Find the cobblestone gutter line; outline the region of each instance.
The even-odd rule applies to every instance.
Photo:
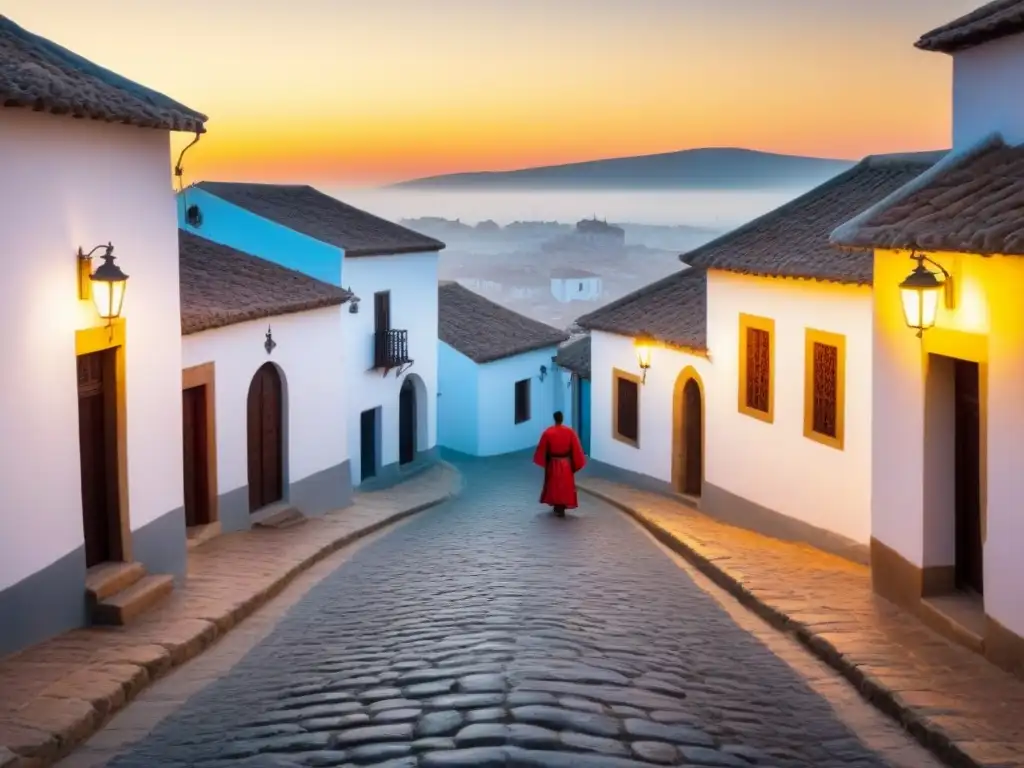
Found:
[[[661,541],[774,626],[795,636],[809,649],[849,680],[866,700],[902,724],[925,747],[955,768],[1018,768],[1024,765],[1024,684],[968,650],[952,644],[871,591],[869,568],[803,545],[780,541],[720,523],[671,499],[598,478],[578,479],[579,489],[613,505],[631,515]]]
[[[454,467],[444,463],[388,490],[356,494],[354,505],[294,527],[278,530],[251,530],[217,537],[190,552],[188,582],[163,603],[127,627],[93,627],[72,631],[0,661],[0,768],[39,768],[53,764],[100,729],[106,722],[152,682],[203,651],[285,588],[298,574],[339,549],[390,524],[449,500],[461,492],[462,478]]]

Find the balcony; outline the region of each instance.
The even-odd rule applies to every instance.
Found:
[[[408,330],[403,330],[390,329],[385,331],[376,331],[374,338],[374,368],[383,369],[385,377],[390,369],[399,368],[411,364],[408,346]]]

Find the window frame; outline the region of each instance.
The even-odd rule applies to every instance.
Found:
[[[770,318],[742,313],[739,315],[738,374],[737,382],[738,394],[738,412],[769,424],[774,423],[775,386],[775,321]],[[748,371],[747,366],[747,329],[761,330],[768,334],[769,340],[768,412],[748,406],[746,400]]]
[[[845,404],[846,366],[846,335],[809,328],[805,328],[804,360],[804,437],[820,444],[842,451],[845,445]],[[835,417],[836,433],[834,437],[814,431],[814,356],[813,351],[815,343],[834,347],[837,351],[836,388],[835,397],[836,412]]]
[[[524,379],[518,380],[514,383],[514,424],[517,425],[529,422],[532,418],[532,378],[530,377]],[[525,405],[525,416],[520,419],[520,409],[519,392],[521,384],[525,384],[526,395],[524,403]]]
[[[617,368],[612,368],[612,435],[613,439],[637,449],[640,449],[641,425],[641,393],[643,383],[640,376]],[[629,381],[636,385],[637,391],[636,418],[636,440],[624,435],[620,432],[619,415],[619,389],[621,380]]]

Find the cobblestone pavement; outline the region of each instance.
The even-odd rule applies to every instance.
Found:
[[[1024,681],[994,666],[979,655],[936,634],[910,614],[872,593],[869,568],[806,546],[771,538],[723,523],[665,497],[597,477],[587,477],[579,485],[629,511],[662,539],[777,625],[782,624],[835,668],[843,671],[880,708],[892,714],[940,755],[957,765],[1002,768],[1024,768]]]
[[[6,768],[12,754],[26,758],[17,765],[48,764],[94,733],[103,721],[158,677],[200,653],[273,596],[297,574],[328,553],[420,508],[442,501],[458,491],[461,480],[454,469],[444,463],[388,489],[356,494],[353,505],[294,527],[278,530],[253,530],[227,534],[205,542],[189,552],[189,577],[185,585],[136,621],[124,627],[92,627],[69,632],[0,660],[0,767]]]
[[[580,512],[558,520],[536,504],[539,476],[521,455],[462,465],[467,484],[461,497],[425,513],[364,547],[307,593],[267,637],[223,677],[200,692],[111,765],[121,768],[145,768],[378,765],[400,768],[458,766],[508,766],[622,768],[645,765],[870,767],[895,764],[863,744],[798,673],[734,620],[631,521],[602,502],[586,499]]]

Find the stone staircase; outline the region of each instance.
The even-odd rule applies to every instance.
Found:
[[[110,562],[94,566],[88,570],[86,578],[86,594],[93,623],[105,625],[125,625],[173,592],[174,581],[173,576],[166,574],[148,574],[144,566],[137,562]]]

